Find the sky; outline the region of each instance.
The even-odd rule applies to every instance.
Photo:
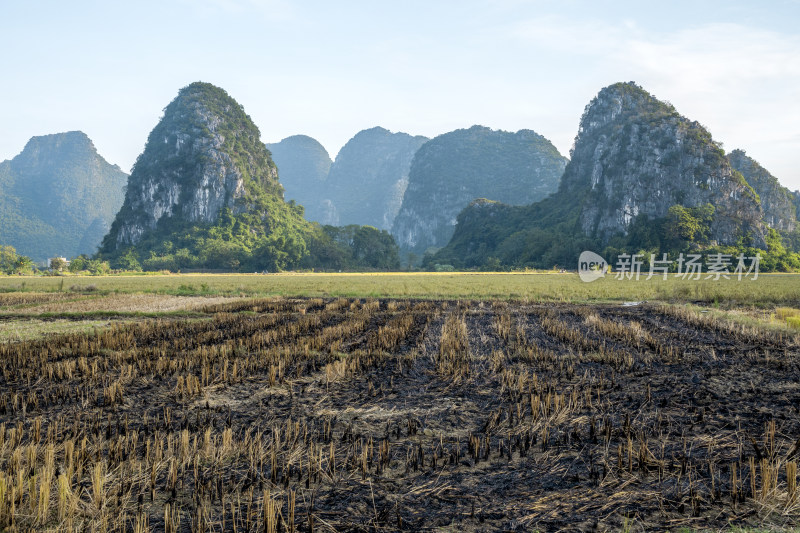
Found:
[[[139,0],[135,2],[0,0],[0,161],[17,155],[31,136],[75,130],[87,133],[103,157],[128,172],[168,103],[189,83],[202,80],[222,87],[244,107],[260,129],[263,142],[275,142],[294,134],[308,134],[323,144],[332,156],[359,131],[376,126],[431,137],[475,124],[506,130],[532,129],[550,139],[564,156],[569,154],[584,107],[601,88],[619,81],[634,81],[658,98],[672,103],[680,113],[705,125],[726,150],[743,149],[791,189],[800,189],[800,0],[751,1],[683,0],[668,2],[622,1],[458,0],[349,1],[273,0]]]

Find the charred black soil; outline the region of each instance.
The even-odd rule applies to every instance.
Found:
[[[796,338],[739,326],[676,307],[543,305],[518,303],[339,299],[257,299],[198,310],[210,320],[152,320],[116,326],[95,335],[77,334],[0,346],[0,529],[128,531],[531,531],[720,529],[732,526],[795,527],[800,523],[796,465],[800,455],[800,349]]]

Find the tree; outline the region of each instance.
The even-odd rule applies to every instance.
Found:
[[[769,228],[767,233],[765,237],[765,243],[766,243],[768,252],[772,254],[777,256],[781,256],[786,254],[786,249],[783,244],[781,237],[777,230],[773,228]]]
[[[689,208],[676,204],[669,208],[665,221],[665,232],[668,237],[674,241],[697,242],[707,242],[710,236],[710,225],[713,218],[714,211],[714,207],[710,204]]]
[[[13,273],[15,263],[16,263],[18,256],[14,247],[5,245],[0,245],[0,272],[8,274]]]
[[[18,255],[14,265],[13,272],[11,273],[20,274],[29,274],[33,272],[34,264],[32,259],[26,256]]]
[[[385,230],[379,230],[370,226],[361,226],[355,232],[353,236],[353,257],[359,265],[386,270],[399,268],[400,263],[397,244],[392,236]]]
[[[131,248],[121,256],[118,261],[119,268],[129,271],[141,271],[142,269],[141,265],[136,255],[135,251]]]
[[[484,264],[484,271],[495,272],[502,270],[502,264],[499,258],[495,257],[488,257]]]
[[[711,236],[711,226],[715,210],[714,206],[711,204],[703,204],[689,209],[690,213],[698,222],[698,230],[695,236],[695,241],[702,243],[708,243]]]
[[[110,266],[108,261],[104,261],[97,259],[93,259],[88,261],[87,268],[91,274],[96,275],[102,275],[110,273]]]
[[[67,265],[65,260],[59,257],[54,257],[49,260],[49,266],[50,270],[60,272],[64,270]]]
[[[792,251],[796,252],[800,252],[800,224],[797,224],[792,232],[788,232],[784,234],[784,241],[785,245],[789,247]]]
[[[693,241],[695,234],[699,228],[699,223],[689,212],[686,208],[680,205],[674,205],[669,208],[666,223],[666,232],[669,237],[675,240],[689,241]]]
[[[72,259],[68,268],[69,271],[75,273],[86,270],[89,259],[84,253]]]

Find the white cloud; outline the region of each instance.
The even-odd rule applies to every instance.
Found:
[[[730,24],[717,24],[680,32],[659,42],[635,41],[627,52],[619,56],[638,66],[648,80],[658,87],[658,94],[671,100],[681,112],[706,124],[718,140],[724,141],[728,148],[741,147],[757,159],[789,187],[800,188],[799,158],[796,133],[800,115],[800,38]]]
[[[731,23],[706,24],[671,32],[645,32],[629,19],[616,24],[590,21],[575,21],[561,17],[549,16],[517,23],[510,34],[522,44],[558,53],[575,65],[574,78],[580,79],[590,75],[579,69],[620,76],[616,81],[635,80],[658,98],[672,102],[681,113],[706,125],[718,141],[723,141],[728,149],[744,148],[790,188],[800,189],[800,151],[797,142],[797,125],[800,121],[800,37]]]

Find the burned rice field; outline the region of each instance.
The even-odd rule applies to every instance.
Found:
[[[198,309],[195,315],[116,324],[92,334],[76,333],[0,345],[0,531],[228,532],[393,531],[564,531],[718,530],[735,526],[796,527],[800,522],[797,464],[800,454],[800,345],[793,335],[746,327],[675,306],[541,304],[498,301],[413,301],[345,298],[275,298],[218,303]]]

